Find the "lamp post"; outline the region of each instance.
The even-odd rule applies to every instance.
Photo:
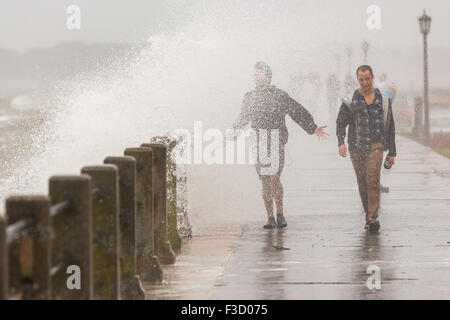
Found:
[[[348,47],[347,50],[348,67],[348,74],[351,74],[351,60],[353,51],[352,47]]]
[[[430,140],[430,128],[429,109],[429,105],[428,82],[428,61],[427,36],[430,31],[431,23],[431,17],[426,14],[424,9],[424,12],[422,16],[418,18],[420,27],[420,30],[423,35],[424,49],[424,108],[424,141],[427,145]]]
[[[362,43],[362,47],[364,55],[364,64],[367,64],[368,60],[368,56],[369,44],[367,41],[365,41]]]
[[[340,79],[341,71],[341,55],[338,53],[337,52],[334,56],[334,57],[336,61],[336,70],[337,68],[336,74],[337,72],[337,78]]]

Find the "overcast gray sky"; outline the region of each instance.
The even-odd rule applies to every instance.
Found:
[[[180,28],[191,20],[185,16],[187,11],[202,7],[201,2],[211,4],[212,0],[199,1],[161,0],[43,0],[36,1],[23,0],[0,0],[0,48],[16,50],[26,50],[34,47],[54,45],[61,42],[82,41],[90,43],[95,42],[132,42],[143,41],[153,34]],[[450,12],[450,1],[446,0],[349,0],[345,1],[327,0],[305,0],[299,1],[267,0],[254,1],[256,7],[266,3],[275,3],[282,10],[291,9],[298,13],[298,18],[303,20],[316,31],[318,39],[325,43],[330,40],[347,41],[356,41],[367,38],[373,42],[396,47],[415,46],[420,45],[420,37],[417,19],[425,7],[433,19],[429,45],[450,48],[450,23],[448,19]],[[371,3],[381,7],[382,30],[370,31],[365,27],[367,18],[366,9]],[[81,8],[82,28],[76,31],[69,31],[66,27],[67,14],[65,9],[71,4],[76,4]],[[232,3],[239,8],[239,1],[217,0],[217,3]],[[277,12],[270,12],[271,16]],[[335,36],[336,31],[340,36]],[[249,10],[247,5],[245,10]]]

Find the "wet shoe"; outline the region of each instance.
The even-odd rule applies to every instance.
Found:
[[[264,229],[273,229],[277,228],[277,225],[274,218],[269,218],[266,224],[266,225],[263,226]]]
[[[277,214],[277,224],[278,228],[282,228],[287,227],[287,223],[285,219],[283,214]]]
[[[380,225],[379,221],[370,221],[368,227],[368,229],[370,233],[374,233],[378,232],[379,228],[380,230]]]

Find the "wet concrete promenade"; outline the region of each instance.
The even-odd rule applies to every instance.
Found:
[[[181,252],[178,263],[195,262],[195,268],[171,267],[165,285],[149,288],[149,298],[158,299],[378,299],[450,299],[450,161],[421,145],[402,137],[397,137],[398,156],[394,167],[389,171],[383,169],[381,181],[390,188],[390,192],[382,194],[380,214],[381,229],[378,235],[370,235],[363,229],[364,217],[357,190],[356,181],[349,157],[345,159],[338,157],[334,139],[320,144],[313,138],[303,136],[288,143],[288,165],[283,172],[282,181],[285,188],[285,211],[288,227],[282,230],[262,230],[266,218],[262,210],[261,217],[244,223],[241,230],[237,225],[221,232],[222,237],[215,236],[216,241],[222,243],[222,248],[214,248],[211,241],[202,241],[201,236],[193,239],[187,247],[208,243],[202,250],[197,250],[197,258],[187,252]],[[180,294],[187,286],[193,274],[197,274],[197,287],[192,287]],[[200,257],[199,252],[210,251],[210,259]],[[372,274],[372,286],[367,286],[367,280]],[[376,280],[380,280],[378,290]],[[215,233],[209,228],[210,235]]]

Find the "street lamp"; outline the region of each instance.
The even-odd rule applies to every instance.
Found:
[[[367,64],[368,58],[369,43],[366,41],[365,40],[362,44],[362,47],[364,55],[364,64]]]
[[[353,51],[352,47],[349,46],[347,49],[348,69],[348,74],[351,74],[351,60]]]
[[[341,70],[341,55],[338,53],[337,52],[334,56],[334,57],[336,61],[336,65],[337,73],[336,71],[338,79],[340,78]]]
[[[427,36],[430,31],[431,23],[431,17],[426,14],[424,9],[424,12],[422,16],[418,18],[420,27],[420,30],[423,35],[424,47],[424,105],[425,109],[424,120],[424,139],[426,144],[428,144],[430,140],[430,130],[429,107],[428,82],[428,61]]]

